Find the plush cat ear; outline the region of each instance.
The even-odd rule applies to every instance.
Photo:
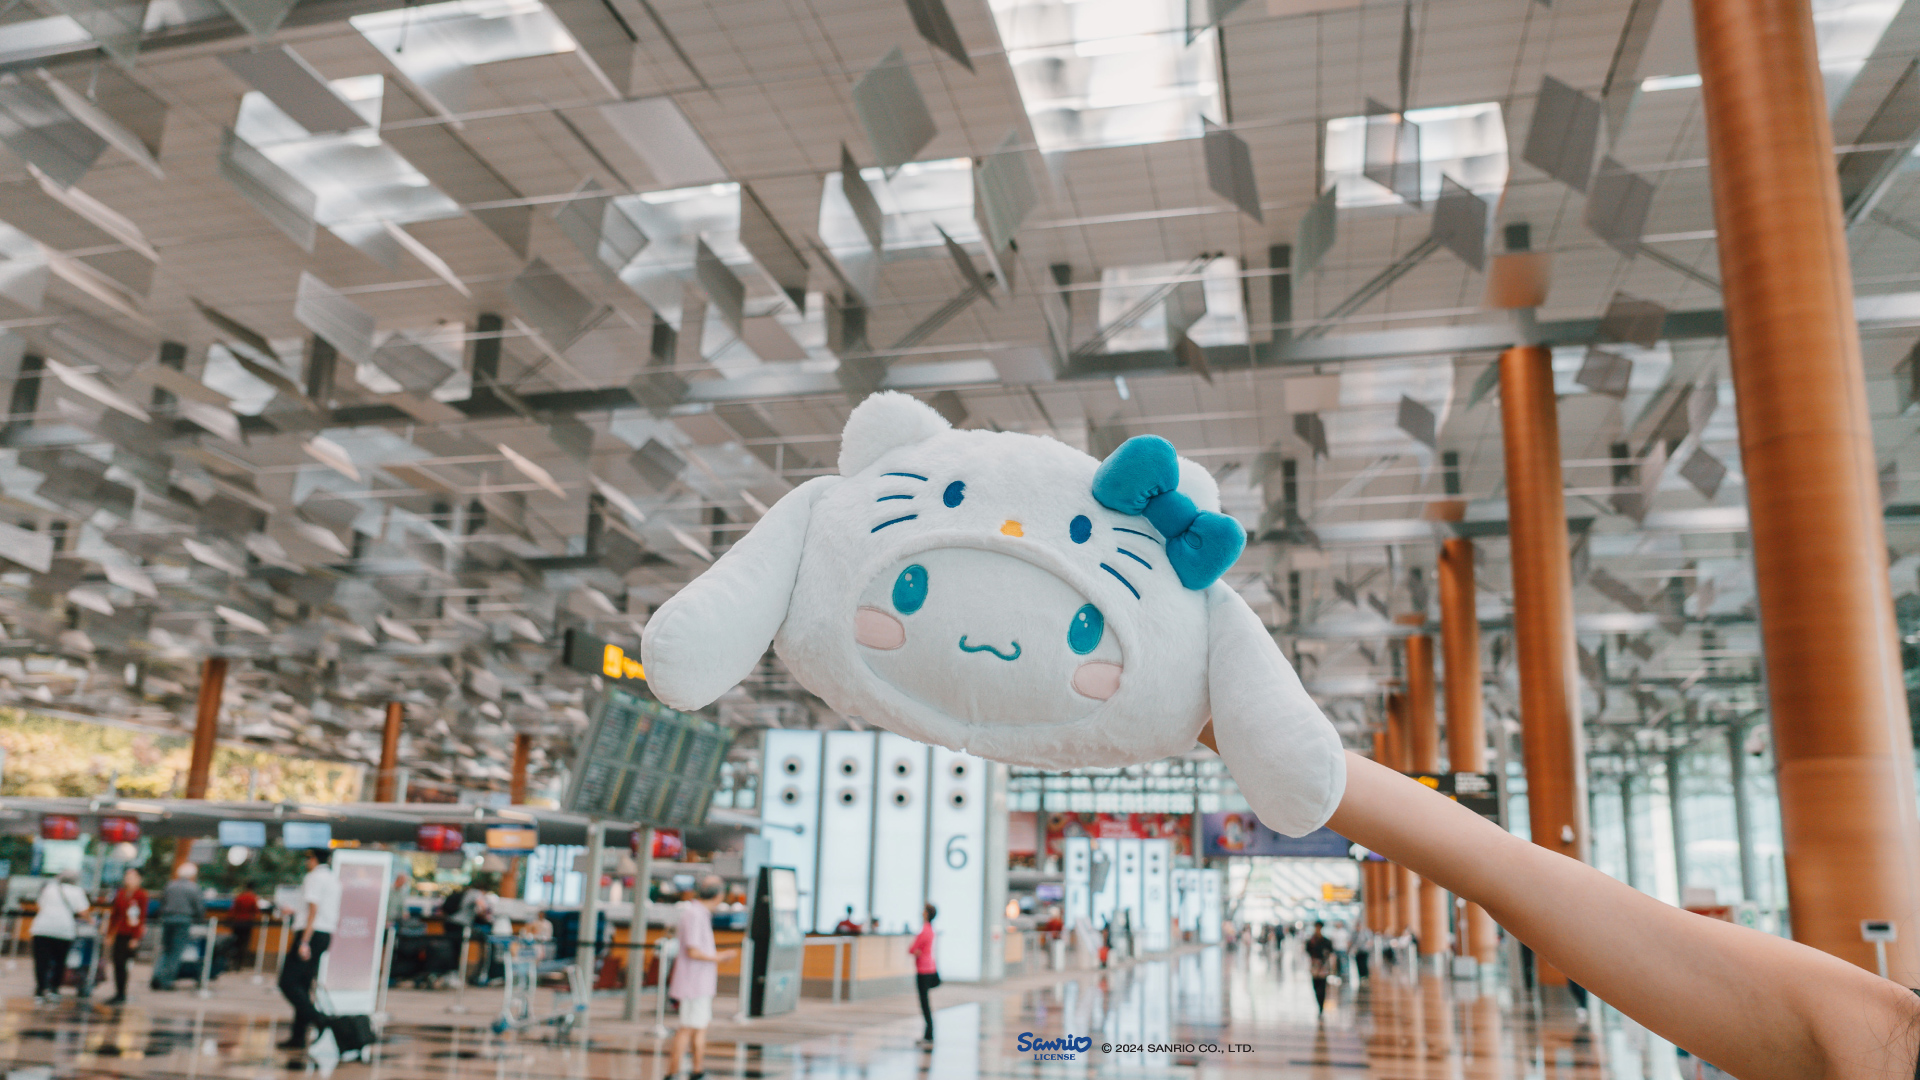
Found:
[[[892,391],[883,391],[869,396],[853,410],[843,430],[838,466],[841,476],[850,476],[862,471],[890,450],[923,441],[950,429],[948,422],[934,409],[909,395]]]
[[[1208,589],[1209,627],[1209,691],[1213,728],[1220,755],[1262,824],[1288,836],[1302,836],[1323,826],[1340,803],[1346,780],[1346,761],[1339,735],[1311,697],[1257,615],[1236,592],[1217,582]]]
[[[648,621],[642,635],[642,663],[650,691],[670,707],[691,711],[707,706],[746,677],[765,654],[786,617],[814,501],[839,478],[819,476],[788,493],[716,563],[663,604]]]

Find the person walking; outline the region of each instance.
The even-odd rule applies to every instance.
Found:
[[[285,958],[278,986],[294,1010],[288,1039],[276,1045],[283,1050],[305,1050],[310,1028],[319,1026],[323,1019],[313,1004],[312,991],[320,962],[338,926],[341,900],[341,886],[330,865],[331,850],[310,848],[306,852],[306,873],[301,888],[301,898],[296,908],[298,943],[293,953]]]
[[[111,899],[106,934],[116,993],[105,1004],[120,1005],[127,1001],[128,965],[145,932],[149,897],[143,886],[143,880],[137,868],[129,867]]]
[[[253,882],[247,881],[242,883],[229,908],[227,918],[230,934],[227,968],[238,971],[252,952],[253,933],[260,919],[260,901]]]
[[[935,953],[936,937],[933,924],[938,912],[935,904],[927,903],[924,907],[924,924],[908,950],[916,959],[916,985],[919,1003],[925,1024],[924,1033],[918,1044],[923,1047],[932,1047],[934,1039],[934,1027],[928,992],[940,985]]]
[[[204,921],[206,917],[205,903],[197,884],[198,866],[188,861],[176,868],[174,877],[163,890],[159,912],[161,935],[160,953],[156,960],[151,982],[151,990],[173,990],[182,956],[193,926]]]
[[[1374,935],[1371,929],[1362,924],[1356,931],[1352,940],[1352,958],[1357,980],[1368,980]]]
[[[675,1031],[669,1075],[677,1074],[682,1056],[691,1049],[692,1067],[691,1080],[705,1080],[706,1031],[711,1021],[713,999],[717,991],[717,964],[736,955],[736,950],[716,950],[711,918],[724,899],[724,879],[710,873],[696,883],[695,898],[684,899],[676,905],[678,920],[678,950],[670,979],[670,993],[679,1003],[678,1025]]]
[[[1318,1015],[1324,1015],[1328,981],[1334,949],[1333,943],[1324,933],[1324,923],[1316,921],[1311,934],[1303,944],[1309,963],[1309,972]]]
[[[37,1001],[50,1002],[58,999],[60,988],[65,978],[69,953],[78,934],[78,926],[92,905],[78,883],[78,870],[65,870],[43,887],[36,900],[37,912],[29,928],[35,976],[35,996]]]

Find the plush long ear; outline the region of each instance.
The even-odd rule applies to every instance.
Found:
[[[783,496],[755,526],[706,571],[665,602],[646,623],[642,639],[642,660],[650,690],[665,704],[688,711],[705,707],[745,678],[764,655],[786,617],[814,502],[839,478],[817,477]]]
[[[884,391],[867,396],[851,413],[843,431],[838,465],[841,476],[851,476],[865,469],[889,450],[925,440],[948,430],[951,426],[937,411],[914,397],[894,391]]]
[[[1209,688],[1214,732],[1220,755],[1263,825],[1290,836],[1302,836],[1323,826],[1338,806],[1346,782],[1345,758],[1339,735],[1308,693],[1260,620],[1239,595],[1218,582],[1208,589],[1210,635]]]

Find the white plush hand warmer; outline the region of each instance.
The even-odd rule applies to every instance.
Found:
[[[1219,510],[1212,477],[1153,436],[1131,439],[1103,463],[1052,439],[1015,433],[953,430],[934,410],[906,395],[882,392],[857,406],[844,429],[838,476],[815,478],[785,496],[734,548],[655,612],[644,630],[643,662],[652,692],[673,708],[701,709],[746,677],[771,643],[795,678],[837,710],[910,737],[998,760],[1051,769],[1129,765],[1186,752],[1211,716],[1221,755],[1264,825],[1299,836],[1324,825],[1344,792],[1345,766],[1340,741],[1250,607],[1217,579],[1242,551],[1245,533]]]

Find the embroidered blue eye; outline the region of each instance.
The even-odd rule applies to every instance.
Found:
[[[900,613],[910,615],[921,609],[927,597],[928,585],[928,573],[922,566],[915,564],[904,569],[896,579],[892,592],[892,604]],[[1095,612],[1096,620],[1099,613]]]
[[[1070,537],[1074,543],[1079,544],[1087,542],[1091,534],[1092,526],[1089,518],[1083,514],[1073,518],[1070,524]]]
[[[954,481],[945,488],[943,495],[943,502],[948,508],[956,507],[961,504],[964,498],[965,483],[960,481]]]
[[[1068,635],[1069,646],[1076,654],[1083,655],[1090,653],[1100,644],[1104,633],[1104,619],[1098,608],[1091,604],[1085,604],[1076,612],[1070,624]]]

